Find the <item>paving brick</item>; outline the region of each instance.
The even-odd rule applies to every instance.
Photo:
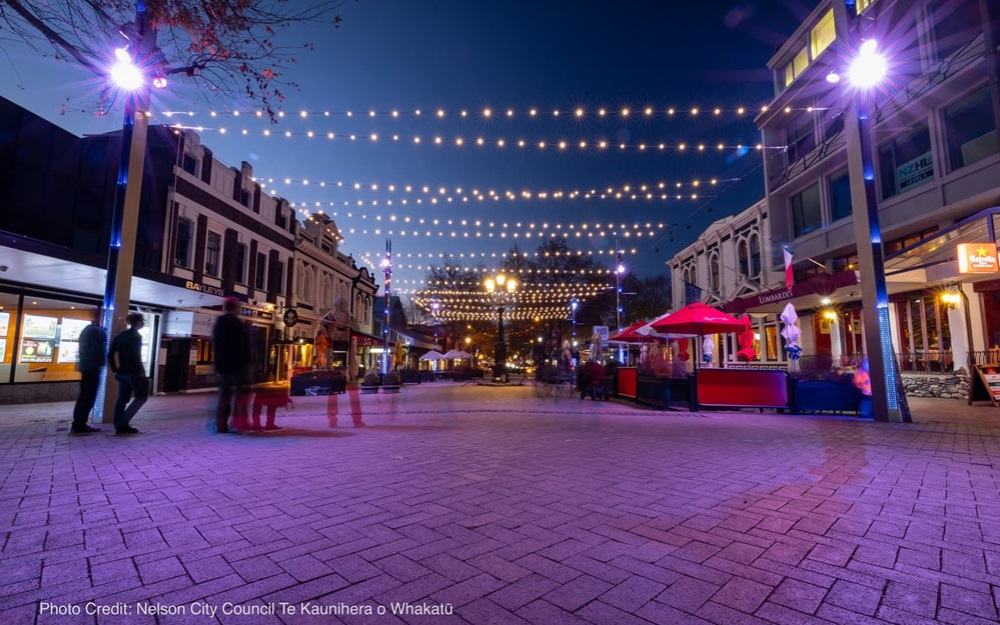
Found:
[[[752,613],[764,602],[774,589],[772,586],[747,579],[738,577],[729,581],[711,598],[714,602],[748,613]]]
[[[927,588],[894,581],[890,581],[885,590],[883,600],[885,606],[908,612],[921,617],[933,619],[936,613],[937,603],[937,592],[928,592]]]
[[[497,604],[511,611],[515,611],[547,594],[562,585],[550,579],[538,574],[531,574],[503,587],[489,595],[490,599]]]
[[[814,614],[821,603],[827,595],[828,589],[791,578],[785,578],[775,589],[767,601],[807,614]]]
[[[672,584],[655,599],[659,602],[689,613],[694,613],[720,590],[721,586],[689,577],[685,577]]]
[[[542,599],[554,605],[570,612],[574,611],[598,597],[612,588],[611,584],[588,575],[583,575],[546,594]]]
[[[633,613],[646,603],[661,593],[666,589],[666,585],[640,577],[631,577],[600,596],[600,601],[626,612]]]

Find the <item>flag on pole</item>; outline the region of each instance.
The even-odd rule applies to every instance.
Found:
[[[786,283],[787,288],[791,289],[794,283],[793,262],[793,250],[788,246],[783,246],[783,252],[785,265]]]
[[[684,300],[685,301],[684,305],[686,306],[701,301],[702,289],[694,284],[684,281],[684,291],[685,295]]]

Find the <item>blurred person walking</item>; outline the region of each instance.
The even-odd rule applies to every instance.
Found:
[[[91,323],[82,330],[78,338],[79,342],[79,352],[77,366],[77,370],[81,373],[80,392],[74,408],[72,425],[70,430],[70,434],[83,434],[99,432],[100,428],[91,427],[88,423],[88,418],[94,406],[100,383],[101,370],[105,365],[106,333],[100,323],[102,309],[100,307],[92,311]]]
[[[144,319],[142,313],[134,312],[127,315],[126,320],[129,328],[121,332],[112,340],[108,354],[108,365],[119,383],[119,391],[114,410],[114,426],[117,434],[138,434],[139,430],[130,426],[130,421],[148,399],[149,386],[141,356],[142,339],[139,332],[144,326]],[[134,393],[134,399],[129,402]]]
[[[223,304],[223,314],[216,319],[212,332],[216,371],[219,383],[219,397],[216,414],[216,428],[218,433],[236,433],[248,429],[248,399],[247,395],[249,352],[248,332],[238,316],[240,301],[234,298],[226,298]],[[233,417],[232,429],[229,426],[229,416]]]

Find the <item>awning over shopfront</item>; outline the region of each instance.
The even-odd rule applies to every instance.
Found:
[[[402,341],[407,346],[413,348],[417,348],[421,350],[431,350],[435,348],[434,342],[429,338],[411,330],[397,329],[391,330],[397,335],[397,339]]]
[[[357,347],[380,347],[384,344],[381,338],[355,331],[351,331],[351,336],[355,339]]]
[[[725,313],[738,314],[752,312],[781,312],[787,303],[792,302],[799,310],[820,307],[822,298],[838,299],[850,297],[853,292],[858,291],[859,276],[857,271],[845,271],[834,274],[821,274],[813,276],[788,288],[773,290],[733,300],[724,307]]]

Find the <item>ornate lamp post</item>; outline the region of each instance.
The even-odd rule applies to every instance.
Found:
[[[498,317],[498,334],[495,349],[495,363],[493,369],[493,380],[498,381],[507,381],[506,360],[506,343],[504,337],[503,315],[506,307],[513,303],[513,297],[517,287],[517,282],[513,279],[508,279],[502,273],[493,278],[488,278],[485,282],[486,291],[497,307]]]

